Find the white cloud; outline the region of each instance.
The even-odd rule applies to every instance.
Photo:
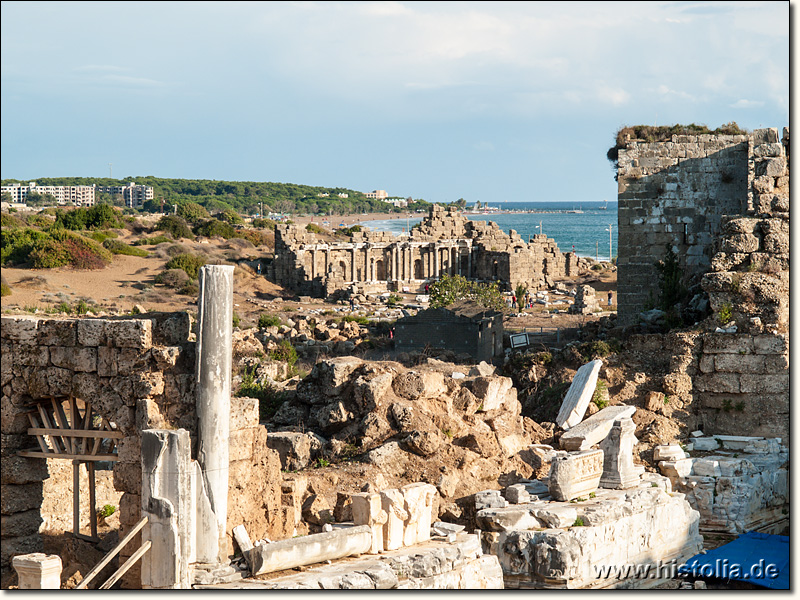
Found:
[[[74,71],[83,72],[105,72],[110,71],[119,72],[129,70],[122,67],[111,65],[85,65],[78,67],[74,68]]]
[[[630,93],[619,87],[612,87],[605,85],[601,85],[596,91],[596,96],[600,101],[611,104],[615,106],[620,106],[627,103],[630,99]]]
[[[730,105],[733,108],[741,108],[745,109],[752,108],[756,108],[764,106],[765,102],[761,101],[757,101],[745,99],[741,99],[736,102]]]

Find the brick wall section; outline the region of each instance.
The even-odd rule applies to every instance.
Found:
[[[0,566],[6,572],[12,556],[43,549],[38,530],[41,523],[42,481],[48,477],[47,460],[17,457],[16,451],[36,446],[35,439],[26,434],[30,423],[24,415],[32,400],[43,397],[72,395],[92,402],[94,409],[126,435],[120,442],[113,474],[114,487],[123,494],[120,500],[120,538],[141,518],[141,430],[152,428],[183,428],[189,431],[196,449],[195,377],[196,343],[190,340],[190,321],[187,313],[168,313],[125,319],[58,319],[2,316],[0,331],[2,350],[2,454],[2,559]],[[253,535],[275,539],[285,534],[280,508],[280,462],[276,452],[265,447],[266,428],[258,423],[258,401],[253,399],[233,398],[231,414],[229,520],[228,531],[243,523]],[[139,587],[139,569],[137,564],[124,579],[125,587]],[[120,553],[123,561],[142,543],[139,535]],[[71,513],[71,501],[66,499],[64,510]]]

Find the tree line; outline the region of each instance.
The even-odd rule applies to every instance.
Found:
[[[338,215],[366,212],[402,212],[406,210],[426,209],[431,205],[423,200],[412,200],[407,209],[400,209],[379,200],[366,198],[362,192],[340,187],[322,187],[288,183],[227,181],[184,179],[173,179],[145,176],[120,179],[75,177],[41,178],[36,180],[38,185],[67,186],[81,185],[114,186],[123,186],[132,181],[138,184],[154,187],[154,200],[147,202],[143,208],[144,212],[161,212],[163,200],[164,212],[169,211],[173,206],[191,202],[197,203],[210,212],[232,210],[242,214],[259,214],[263,208],[263,213]],[[97,194],[97,202],[115,203],[115,199],[105,194]],[[19,183],[26,185],[27,181],[8,179],[1,182],[3,186]],[[345,198],[338,197],[340,193],[349,196]]]

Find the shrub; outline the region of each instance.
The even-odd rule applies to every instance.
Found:
[[[7,283],[3,282],[1,283],[0,284],[0,297],[5,297],[11,295],[12,292],[10,287]]]
[[[166,215],[159,220],[155,228],[158,230],[167,232],[176,239],[186,238],[189,239],[193,239],[193,234],[185,220],[183,218],[173,215]]]
[[[116,508],[110,504],[105,504],[102,508],[97,514],[103,518],[108,518],[116,512]]]
[[[595,390],[593,394],[592,401],[597,407],[599,409],[603,409],[609,405],[609,400],[605,397],[608,390],[606,382],[598,378]]]
[[[280,407],[288,398],[288,393],[280,390],[267,383],[263,384],[256,382],[254,378],[255,367],[252,371],[245,369],[242,375],[242,382],[236,394],[237,397],[249,397],[259,399],[259,420],[263,422],[272,418]]]
[[[275,315],[265,314],[260,314],[258,322],[258,328],[278,327],[282,324],[280,318]]]
[[[193,223],[209,217],[208,211],[201,205],[195,202],[188,202],[179,205],[177,209],[177,214],[188,222]]]
[[[69,265],[77,269],[101,269],[111,262],[111,253],[92,240],[65,230],[58,230],[51,233],[46,239],[37,241],[29,256],[32,268],[52,268]]]
[[[152,245],[157,245],[163,243],[168,243],[174,241],[171,237],[167,235],[159,235],[154,237],[148,238],[143,238],[136,241],[132,244],[133,246]]]
[[[721,325],[725,325],[731,321],[733,316],[732,305],[728,301],[721,306],[717,316],[718,321]]]
[[[164,268],[167,270],[172,269],[181,269],[187,274],[190,279],[194,280],[198,278],[200,266],[201,267],[206,264],[206,258],[188,253],[182,253],[184,254],[179,254],[171,259],[166,263]]]
[[[0,263],[5,266],[25,263],[29,261],[29,256],[36,243],[42,242],[50,238],[47,233],[30,228],[3,230],[0,233]]]
[[[306,225],[306,230],[312,233],[317,234],[323,234],[325,231],[318,225],[314,223],[310,223]]]
[[[249,242],[255,246],[263,245],[266,240],[266,236],[262,233],[258,231],[251,229],[243,229],[235,232],[235,238],[239,238],[245,240]]]
[[[208,219],[195,226],[194,230],[197,235],[207,237],[214,237],[216,236],[228,239],[236,236],[236,231],[231,224],[215,219]]]
[[[176,292],[182,295],[193,296],[197,296],[199,293],[199,286],[197,281],[192,280],[188,280],[185,284],[178,289]]]
[[[24,226],[24,222],[12,215],[3,212],[0,216],[0,225],[4,228],[18,228]]]
[[[232,325],[235,329],[237,326],[238,328],[241,323],[241,317],[235,312],[233,312],[232,319]]]
[[[150,254],[145,250],[131,246],[120,241],[111,239],[108,239],[103,242],[103,247],[109,250],[113,254],[117,254],[141,257],[146,257]]]
[[[227,209],[223,211],[215,214],[215,218],[221,221],[226,222],[232,225],[242,224],[243,221],[240,215],[235,211],[231,209]]]
[[[155,278],[155,283],[162,284],[168,287],[178,289],[190,281],[189,277],[183,269],[176,268],[174,269],[170,269],[160,272]]]
[[[287,362],[290,367],[294,366],[298,359],[298,357],[295,349],[290,342],[286,340],[282,340],[276,349],[273,350],[269,353],[269,357],[273,360]]]
[[[252,226],[260,229],[264,229],[275,230],[276,226],[276,222],[270,219],[257,218],[252,221]]]

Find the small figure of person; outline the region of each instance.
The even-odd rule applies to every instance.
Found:
[[[354,309],[354,300],[352,296],[349,299],[350,311],[352,312]]]
[[[608,306],[610,306],[612,305],[613,293],[614,292],[609,291],[608,294]]]

